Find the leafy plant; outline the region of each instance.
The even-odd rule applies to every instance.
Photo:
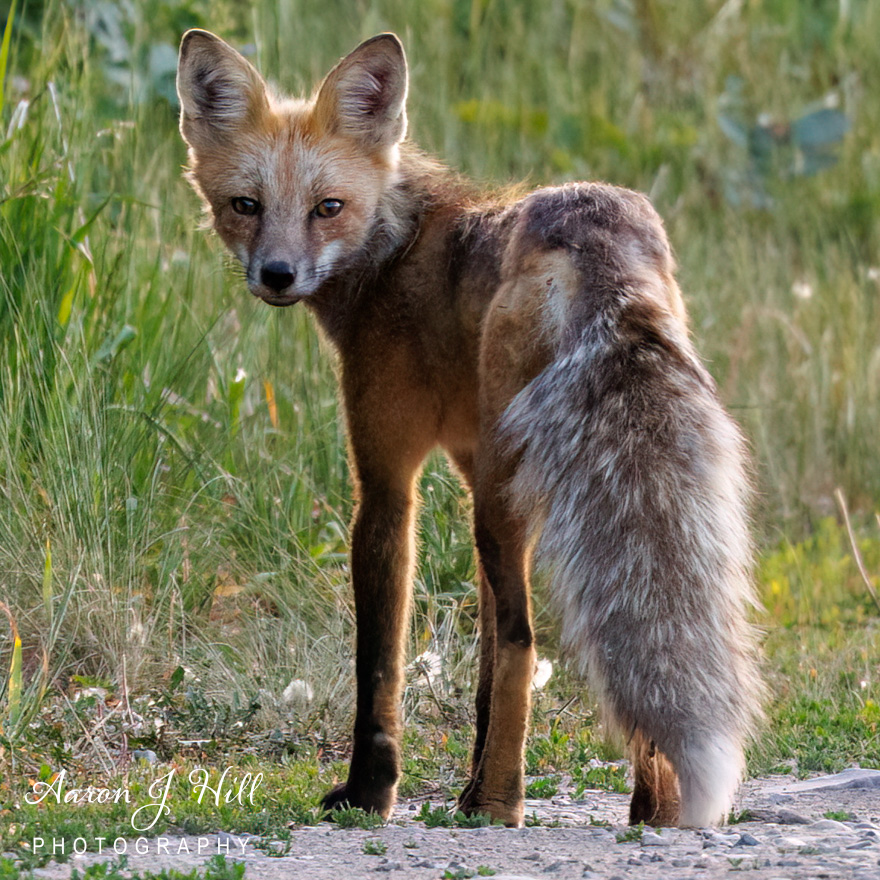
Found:
[[[363,845],[363,852],[368,855],[383,855],[387,852],[388,846],[385,842],[379,839],[367,839]]]
[[[384,825],[385,821],[381,815],[373,812],[368,812],[360,808],[348,808],[346,809],[336,809],[330,815],[340,828],[358,828],[368,830],[377,828]]]
[[[546,776],[548,777],[538,778],[527,784],[526,789],[526,797],[548,799],[557,794],[560,780],[559,776]]]
[[[636,842],[642,839],[645,829],[644,822],[640,822],[639,825],[631,826],[616,835],[616,839],[618,843],[631,842]]]

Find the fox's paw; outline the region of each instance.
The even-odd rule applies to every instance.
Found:
[[[486,795],[477,781],[472,779],[459,796],[457,806],[466,816],[487,815],[495,822],[499,822],[508,827],[522,827],[524,823],[524,804],[521,798],[511,798],[503,799]]]
[[[336,810],[358,808],[380,815],[385,819],[389,817],[396,799],[394,787],[370,790],[359,789],[347,783],[342,783],[330,790],[321,800],[321,807],[329,813]],[[325,817],[332,820],[332,815]]]

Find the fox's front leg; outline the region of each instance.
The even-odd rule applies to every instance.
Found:
[[[404,671],[404,648],[409,616],[413,547],[414,492],[410,486],[405,489],[361,483],[361,498],[352,533],[351,564],[356,613],[357,633],[356,659],[357,701],[352,758],[347,782],[334,788],[322,800],[327,810],[339,806],[359,807],[388,817],[394,803],[397,783],[401,772],[400,744],[401,734],[400,708]]]
[[[410,612],[415,543],[416,482],[424,458],[434,444],[432,402],[420,387],[398,379],[412,375],[413,367],[400,351],[386,347],[381,361],[372,361],[370,370],[363,367],[363,358],[344,361],[343,391],[359,501],[352,530],[351,568],[356,614],[356,660],[357,698],[352,757],[347,781],[330,791],[322,801],[326,809],[348,805],[388,816],[394,803],[401,766],[401,703],[404,675],[404,655]]]

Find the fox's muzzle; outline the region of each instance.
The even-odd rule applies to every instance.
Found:
[[[260,273],[260,280],[263,285],[279,294],[281,294],[294,283],[296,275],[295,270],[291,265],[283,261],[272,261],[263,266]]]

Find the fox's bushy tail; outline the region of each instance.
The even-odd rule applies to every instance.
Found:
[[[761,685],[755,658],[755,637],[745,615],[753,598],[750,573],[751,548],[746,511],[749,482],[742,436],[719,402],[712,381],[691,347],[681,315],[666,307],[661,287],[675,282],[652,273],[633,272],[644,281],[630,284],[622,275],[590,287],[588,307],[571,308],[556,359],[513,400],[502,421],[501,432],[520,458],[510,491],[520,512],[528,517],[538,538],[536,559],[550,570],[552,593],[562,612],[563,641],[597,688],[606,713],[629,741],[654,745],[669,760],[678,776],[681,800],[680,825],[703,826],[725,819],[744,769],[743,746],[760,712]]]

